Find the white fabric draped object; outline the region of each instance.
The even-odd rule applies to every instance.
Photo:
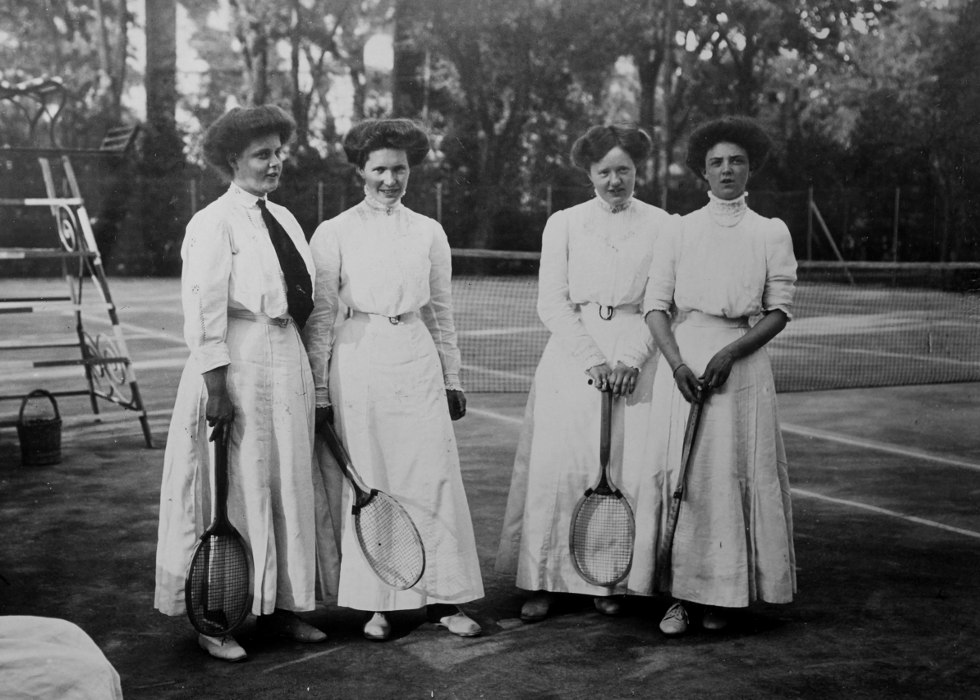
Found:
[[[92,639],[75,624],[61,619],[30,616],[0,616],[0,696],[6,700],[123,700],[119,675]]]
[[[756,600],[772,603],[790,603],[797,588],[788,467],[778,422],[776,395],[770,361],[764,348],[735,362],[726,384],[712,393],[706,402],[693,459],[686,476],[686,486],[674,540],[671,594],[677,599],[725,607],[743,607]],[[744,199],[725,202],[713,198],[707,207],[681,218],[681,226],[657,242],[644,309],[668,311],[673,301],[682,319],[675,332],[682,359],[697,376],[701,374],[715,352],[747,333],[750,317],[779,308],[790,317],[797,269],[789,231],[781,220],[764,218],[747,208]],[[666,478],[661,480],[664,499],[668,499],[676,483],[689,404],[680,395],[667,362],[661,358],[655,382],[649,451],[653,463],[667,465]]]
[[[542,244],[538,312],[552,334],[537,368],[529,398],[515,462],[496,564],[498,572],[516,574],[516,585],[522,589],[602,595],[629,593],[651,595],[654,555],[658,517],[643,521],[640,514],[660,513],[660,493],[643,486],[654,470],[644,451],[649,424],[656,353],[651,335],[639,312],[656,240],[675,220],[658,208],[636,200],[614,212],[598,198],[552,215],[546,226]],[[587,382],[586,369],[607,361],[613,368],[618,361],[641,370],[634,394],[613,403],[610,477],[624,493],[638,516],[632,569],[627,579],[613,589],[589,585],[576,573],[567,548],[571,514],[578,499],[597,480],[599,464],[600,395]]]
[[[317,272],[315,308],[304,331],[316,385],[317,405],[334,404],[337,428],[363,481],[396,497],[417,524],[426,552],[426,570],[421,581],[408,591],[396,591],[382,584],[370,570],[357,545],[350,514],[351,490],[345,488],[342,535],[342,558],[338,605],[369,611],[411,609],[432,603],[464,603],[484,596],[471,519],[462,482],[456,442],[448,412],[446,388],[459,388],[459,359],[451,300],[451,253],[440,224],[401,205],[380,209],[367,200],[319,226],[311,242]],[[321,461],[336,469],[326,450],[316,450]],[[337,314],[345,306],[350,313]]]

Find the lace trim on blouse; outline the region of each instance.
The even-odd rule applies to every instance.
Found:
[[[389,216],[393,214],[402,206],[401,199],[399,199],[394,205],[389,206],[377,201],[369,194],[367,186],[365,186],[364,191],[365,196],[363,201],[373,212],[382,213]]]
[[[611,205],[607,202],[596,192],[595,201],[602,210],[614,214],[624,212],[630,209],[633,201],[632,197],[631,197],[621,204],[614,206]]]
[[[726,227],[735,227],[743,218],[748,210],[747,201],[747,193],[744,193],[739,197],[733,200],[724,200],[717,197],[709,191],[709,202],[707,209],[713,221],[719,225]]]

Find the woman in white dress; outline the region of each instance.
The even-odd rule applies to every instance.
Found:
[[[278,107],[235,108],[217,120],[205,134],[204,153],[208,163],[232,183],[226,193],[192,217],[181,250],[183,263],[181,288],[185,339],[191,351],[180,382],[167,441],[161,490],[156,576],[155,608],[168,615],[184,615],[184,580],[194,548],[212,518],[212,469],[208,429],[229,426],[228,518],[245,539],[252,558],[253,609],[262,631],[305,642],[323,641],[327,636],[294,613],[315,609],[316,552],[314,490],[319,477],[312,472],[314,386],[299,331],[312,307],[313,260],[300,225],[288,210],[266,199],[278,186],[282,168],[282,149],[294,130],[293,120]],[[212,656],[231,661],[242,661],[247,654],[231,635],[220,638],[199,635],[199,645]]]
[[[399,500],[416,523],[424,544],[427,564],[421,581],[404,592],[387,587],[373,574],[357,546],[350,511],[351,491],[345,490],[338,605],[371,612],[363,631],[368,640],[387,640],[392,627],[385,612],[426,607],[427,618],[459,636],[476,636],[482,629],[457,606],[483,597],[483,587],[452,423],[465,414],[465,398],[459,378],[460,364],[451,300],[451,252],[441,224],[402,205],[411,168],[422,162],[430,150],[426,132],[407,119],[361,121],[344,137],[345,153],[363,180],[365,196],[360,203],[320,225],[310,241],[316,269],[315,308],[304,334],[316,384],[316,424],[335,419],[337,430],[363,480]]]
[[[543,234],[539,279],[538,313],[551,334],[535,374],[516,455],[496,566],[500,573],[516,574],[516,586],[533,593],[521,608],[522,621],[533,622],[546,618],[556,592],[593,596],[596,609],[605,614],[619,614],[622,594],[652,596],[653,552],[655,548],[659,494],[641,487],[652,469],[644,450],[644,437],[649,428],[656,350],[640,311],[655,241],[672,220],[665,211],[633,198],[637,164],[648,155],[652,142],[646,133],[632,125],[594,126],[575,142],[571,154],[574,163],[587,172],[597,196],[586,202],[550,216]],[[638,518],[633,563],[628,577],[612,588],[588,584],[575,570],[569,551],[568,534],[575,503],[598,477],[601,390],[614,393],[609,476],[628,498]]]
[[[659,625],[664,634],[677,635],[687,630],[692,603],[702,610],[702,625],[709,630],[725,628],[732,610],[758,600],[771,603],[791,603],[796,587],[790,491],[785,453],[779,429],[773,374],[765,346],[790,320],[797,267],[789,231],[781,220],[764,218],[747,207],[745,190],[750,173],[762,167],[771,148],[770,139],[756,123],[743,117],[728,117],[702,125],[690,136],[687,163],[710,187],[708,206],[681,218],[681,226],[657,242],[644,304],[648,323],[662,354],[655,383],[650,455],[654,463],[668,466],[659,476],[666,500],[675,487],[689,405],[699,388],[707,392],[701,425],[688,473],[673,545],[670,593],[675,600]],[[682,321],[672,331],[670,319],[672,305],[681,313]]]

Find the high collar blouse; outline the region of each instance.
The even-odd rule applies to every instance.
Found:
[[[642,302],[656,239],[676,219],[661,209],[634,199],[614,210],[599,197],[554,214],[549,218],[543,234],[539,281],[538,313],[545,325],[563,344],[585,370],[607,360],[584,326],[579,315],[581,306],[589,303],[612,307],[639,306]],[[641,322],[634,343],[619,360],[630,366],[641,366],[650,351],[649,333]]]
[[[333,328],[340,302],[354,311],[390,317],[418,311],[431,335],[442,364],[446,388],[459,389],[460,357],[453,317],[451,295],[451,252],[445,232],[439,223],[400,204],[385,208],[367,197],[358,204],[319,226],[310,242],[316,268],[317,286],[314,310],[303,332],[314,373],[318,406],[329,402],[328,383],[329,363],[334,337]]]
[[[185,339],[201,373],[230,363],[229,353],[225,342],[228,309],[236,309],[276,318],[289,316],[284,277],[273,245],[258,206],[259,198],[232,184],[222,196],[194,215],[188,224],[181,250],[182,266],[182,299]],[[284,228],[303,258],[312,280],[314,274],[313,260],[303,231],[296,219],[286,208],[267,200],[268,209]]]
[[[680,219],[680,226],[658,240],[652,263],[644,303],[644,311],[670,311],[673,303],[680,312],[695,311],[728,318],[750,317],[780,308],[791,319],[797,266],[789,230],[781,220],[766,218],[749,209],[744,197],[731,201],[720,200],[711,195],[708,205]]]

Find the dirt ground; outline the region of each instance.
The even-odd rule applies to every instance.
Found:
[[[302,645],[258,638],[250,621],[239,636],[251,657],[244,665],[215,662],[199,650],[185,618],[166,618],[152,610],[153,568],[162,449],[145,449],[135,421],[100,425],[82,419],[65,428],[62,463],[47,467],[21,467],[15,431],[0,428],[0,613],[52,616],[71,620],[88,632],[120,673],[126,698],[832,698],[980,698],[978,572],[980,568],[980,517],[975,506],[980,489],[980,440],[975,430],[980,389],[972,385],[786,395],[781,399],[794,487],[799,596],[791,606],[754,606],[740,614],[731,629],[713,634],[696,627],[685,637],[666,640],[655,627],[667,603],[656,599],[630,601],[622,618],[601,617],[586,599],[563,598],[556,614],[540,624],[524,625],[517,618],[523,595],[491,569],[523,400],[516,395],[472,395],[470,416],[457,426],[487,595],[467,609],[486,629],[482,638],[456,639],[411,610],[394,615],[395,637],[383,644],[361,638],[361,614],[327,605],[307,617],[331,635],[326,644]],[[168,416],[158,411],[151,422],[161,444]],[[840,440],[841,435],[880,441],[879,449]],[[959,435],[958,457],[949,455],[948,435]],[[806,436],[818,428],[837,438]],[[163,390],[170,379],[150,379]]]
[[[63,401],[62,463],[45,467],[22,467],[16,430],[0,426],[0,615],[46,615],[74,621],[93,638],[119,673],[127,699],[426,698],[925,698],[980,698],[980,508],[980,383],[781,394],[780,407],[793,487],[799,593],[790,606],[751,606],[725,632],[709,633],[696,626],[683,638],[667,639],[656,628],[667,602],[659,599],[629,600],[623,617],[609,618],[596,613],[589,600],[566,597],[547,621],[527,626],[517,619],[524,595],[492,568],[524,401],[520,394],[470,394],[468,417],[455,424],[487,595],[466,608],[484,626],[484,636],[462,640],[426,622],[419,611],[394,614],[395,635],[385,644],[363,640],[361,613],[326,605],[307,616],[330,635],[323,645],[302,645],[259,638],[250,620],[238,636],[251,656],[246,664],[215,661],[198,649],[189,622],[154,612],[152,602],[159,490],[166,427],[186,349],[180,336],[179,296],[175,281],[113,280],[157,446],[147,450],[135,418],[111,407],[106,412],[121,419],[95,423],[85,401]],[[0,370],[5,394],[45,385],[37,372]],[[4,336],[29,337],[31,313],[1,315]],[[77,368],[42,375],[59,388]],[[94,313],[86,322],[93,333],[107,328]],[[9,295],[9,283],[0,279],[0,295]],[[70,331],[70,315],[60,321]]]

